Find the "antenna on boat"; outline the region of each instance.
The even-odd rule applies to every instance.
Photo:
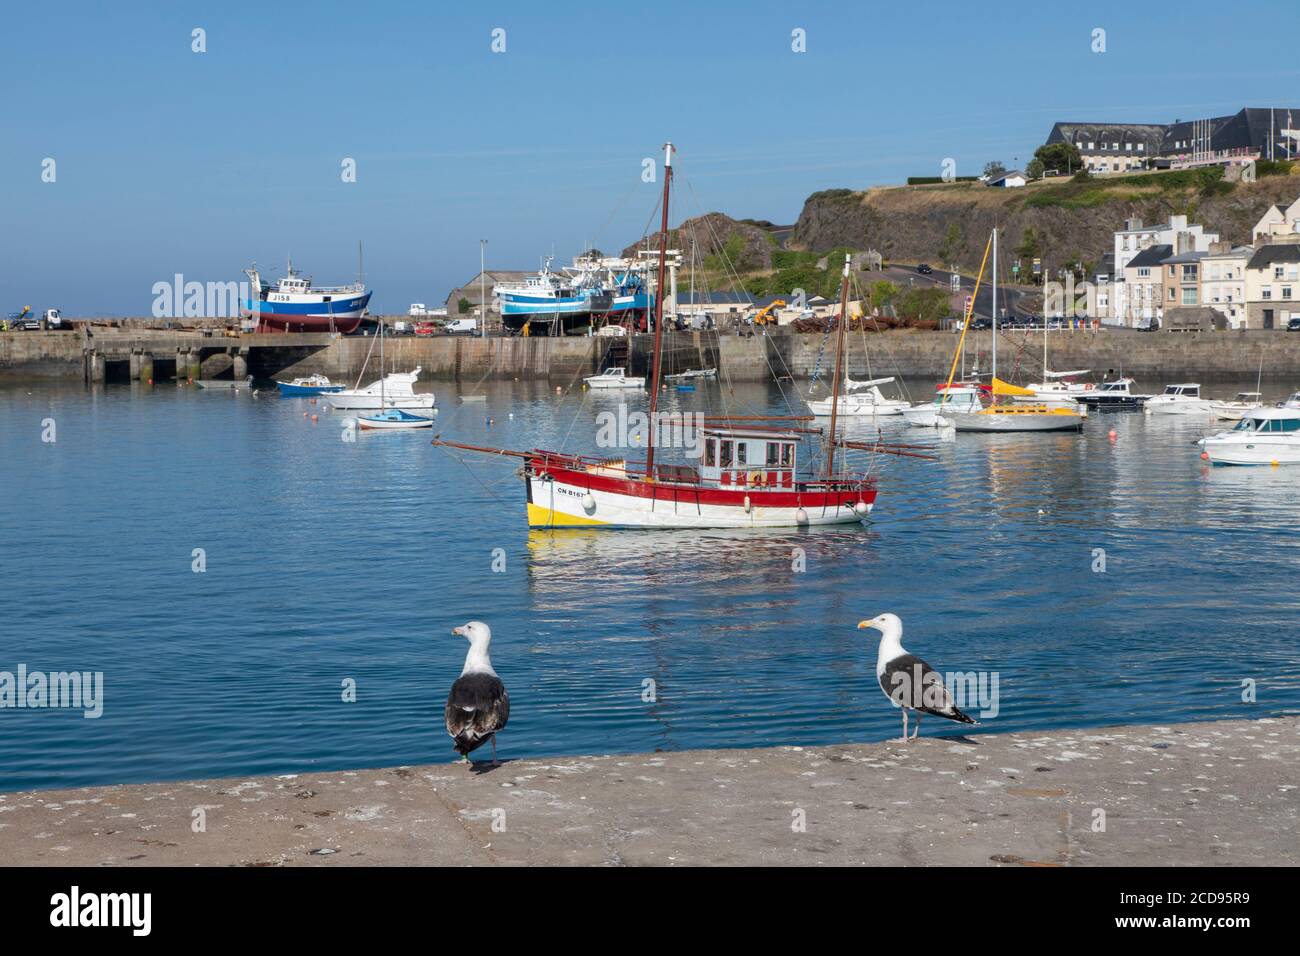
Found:
[[[364,281],[363,277],[364,273],[363,266],[363,262],[362,241],[358,239],[358,285],[364,286]]]
[[[661,371],[663,296],[668,224],[670,188],[672,173],[671,162],[673,147],[670,141],[663,146],[665,151],[661,227],[659,241],[657,279],[655,291],[655,316],[654,320],[653,373],[651,387],[646,471],[649,479],[654,481],[654,442],[657,402],[660,389],[660,375]]]
[[[851,257],[851,253],[846,253],[842,277],[840,317],[836,340],[836,351],[831,398],[831,414],[826,456],[826,477],[829,482],[833,475],[837,416],[843,357],[843,347],[847,322],[847,313],[849,278]]]

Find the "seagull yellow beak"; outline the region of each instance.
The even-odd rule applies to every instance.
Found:
[[[863,620],[858,623],[857,628],[860,629],[875,628],[877,626],[874,620]]]

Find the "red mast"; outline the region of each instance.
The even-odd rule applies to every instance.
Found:
[[[656,412],[660,383],[663,312],[670,187],[672,175],[671,159],[673,147],[670,142],[665,144],[664,178],[661,226],[659,241],[658,269],[655,302],[653,361],[654,365],[651,385],[649,425],[647,444],[647,477],[654,480],[654,440],[656,429]]]

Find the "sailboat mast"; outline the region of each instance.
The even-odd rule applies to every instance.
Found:
[[[997,295],[997,268],[998,264],[997,251],[997,228],[994,226],[993,233],[991,282],[992,298],[991,310],[992,314],[991,324],[992,332],[992,375],[995,380],[997,376],[997,346],[998,324]]]
[[[830,426],[826,457],[826,477],[829,481],[833,476],[838,404],[843,360],[843,350],[847,320],[848,288],[849,284],[850,254],[846,253],[842,281],[839,326],[837,331],[835,363],[832,386]]]
[[[673,146],[670,142],[665,144],[664,177],[661,226],[659,241],[657,279],[655,294],[655,307],[653,353],[653,370],[650,399],[650,418],[647,441],[647,476],[654,480],[654,440],[656,428],[656,414],[660,383],[663,318],[663,309],[670,188],[672,173],[671,161]]]

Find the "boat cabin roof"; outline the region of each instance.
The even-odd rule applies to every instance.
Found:
[[[753,427],[735,426],[710,426],[702,429],[706,438],[738,439],[772,441],[798,441],[802,436],[798,433],[781,429],[769,429]]]
[[[1300,408],[1292,407],[1262,407],[1258,408],[1245,410],[1242,419],[1251,419],[1260,421],[1269,420],[1300,420]]]

